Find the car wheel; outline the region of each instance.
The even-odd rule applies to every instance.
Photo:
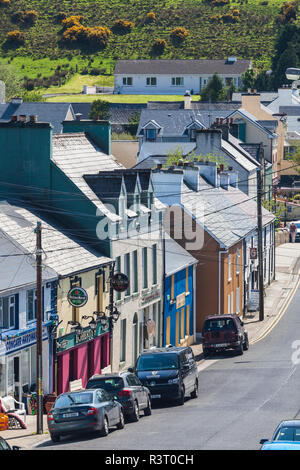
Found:
[[[245,340],[243,346],[243,350],[246,351],[249,349],[249,341],[248,336],[249,335],[245,334]]]
[[[203,357],[206,358],[210,355],[208,354],[210,354],[208,349],[207,348],[203,348]]]
[[[151,401],[149,397],[148,399],[148,404],[146,408],[144,410],[144,415],[146,416],[150,416],[152,414]]]
[[[180,406],[184,405],[185,392],[183,387],[181,390],[180,397],[177,401],[177,404]]]
[[[243,341],[241,340],[240,344],[237,349],[237,354],[239,355],[243,355],[243,350],[244,352],[243,345]]]
[[[60,440],[60,435],[58,434],[50,434],[51,440],[56,443],[57,442],[61,441]]]
[[[120,410],[120,420],[118,424],[117,423],[117,428],[119,429],[123,429],[125,426],[124,414],[122,410]]]
[[[109,426],[108,419],[105,415],[104,420],[103,427],[100,432],[100,435],[104,437],[108,435],[109,433]]]
[[[192,393],[191,394],[191,398],[193,398],[193,399],[198,397],[198,380],[196,380],[195,385],[195,387]]]
[[[135,401],[134,404],[134,409],[132,414],[131,415],[131,421],[135,422],[139,421],[139,407],[137,401]]]

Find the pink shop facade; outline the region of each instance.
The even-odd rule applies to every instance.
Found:
[[[92,375],[101,373],[102,370],[110,364],[110,343],[108,331],[102,331],[100,324],[95,332],[89,328],[85,328],[80,335],[73,333],[56,339],[56,366],[54,369],[56,375],[57,385],[57,390],[58,394],[70,391],[70,382],[80,379],[82,380],[82,386],[85,388],[87,381]]]

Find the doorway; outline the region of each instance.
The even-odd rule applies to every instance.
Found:
[[[8,360],[8,372],[7,391],[8,395],[12,396],[18,401],[22,401],[21,378],[21,366],[20,368],[21,354],[10,357]]]

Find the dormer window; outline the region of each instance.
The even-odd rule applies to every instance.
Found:
[[[190,140],[192,141],[196,141],[196,129],[190,129]]]
[[[154,129],[146,129],[146,140],[149,141],[155,141],[156,137],[156,130]]]

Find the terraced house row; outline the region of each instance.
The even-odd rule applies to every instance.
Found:
[[[170,344],[177,345],[191,344],[200,339],[204,317],[211,314],[236,313],[241,315],[254,304],[258,287],[258,260],[250,254],[257,245],[256,200],[240,188],[238,170],[219,168],[216,162],[198,161],[179,161],[170,167],[159,163],[149,168],[127,168],[111,153],[111,125],[109,121],[81,119],[72,114],[71,119],[64,110],[62,119],[58,124],[56,115],[47,121],[47,103],[39,103],[37,109],[44,113],[42,122],[31,104],[31,115],[15,114],[0,123],[0,249],[1,253],[0,310],[0,396],[12,394],[20,401],[36,384],[36,238],[35,229],[39,221],[42,228],[43,274],[43,394],[66,392],[79,379],[84,387],[93,373],[124,370],[133,365],[142,349]],[[274,277],[274,216],[264,209],[263,214],[265,258],[264,280],[267,285]]]

